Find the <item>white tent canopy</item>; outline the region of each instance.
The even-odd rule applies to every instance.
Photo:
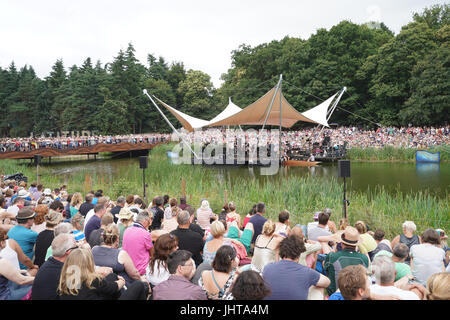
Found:
[[[215,117],[208,122],[211,123],[217,122],[232,116],[237,113],[241,111],[242,109],[236,105],[231,101],[231,98],[229,98],[229,102],[226,108],[220,113]]]
[[[203,127],[249,125],[278,125],[288,128],[292,127],[296,122],[301,121],[313,123],[328,127],[328,120],[333,110],[328,109],[334,100],[333,106],[337,105],[343,92],[339,96],[336,100],[337,93],[318,105],[302,113],[298,112],[286,99],[281,91],[281,77],[280,82],[273,88],[257,100],[245,108],[242,109],[233,103],[230,97],[227,107],[215,117],[209,121],[193,117],[175,109],[154,96],[163,106],[177,118],[185,129],[190,132]]]
[[[304,116],[312,120],[313,120],[319,124],[324,126],[329,127],[327,119],[327,112],[330,105],[336,96],[338,94],[336,93],[328,99],[317,106],[306,111],[302,113]]]
[[[176,117],[187,131],[191,132],[195,129],[201,128],[207,125],[208,125],[209,121],[201,119],[196,118],[188,115],[182,112],[177,110],[165,103],[155,96],[154,96],[160,103]]]
[[[193,117],[175,109],[154,96],[159,102],[177,118],[186,130],[191,132],[195,129],[199,129],[208,126],[210,123],[220,121],[227,118],[232,116],[237,113],[241,111],[242,109],[232,102],[230,97],[229,102],[227,106],[224,110],[211,120],[209,121]]]

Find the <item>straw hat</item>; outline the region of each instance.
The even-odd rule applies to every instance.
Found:
[[[133,218],[134,217],[134,213],[128,208],[125,208],[125,207],[121,209],[119,213],[115,215],[118,219],[126,219],[128,220]]]
[[[339,239],[338,241],[351,246],[357,246],[361,244],[361,240],[360,235],[356,228],[355,228],[351,226],[347,226],[344,231],[339,233],[340,234]]]
[[[21,209],[19,209],[19,210],[16,217],[17,220],[21,220],[30,219],[34,217],[35,217],[36,213],[29,207],[25,207]]]
[[[30,193],[25,190],[26,189],[23,189],[19,190],[19,191],[17,196],[22,198],[26,198],[26,197],[30,196]]]
[[[58,212],[53,210],[49,210],[49,211],[44,217],[46,222],[48,222],[54,225],[56,225],[60,223],[63,219],[63,218],[62,214]]]

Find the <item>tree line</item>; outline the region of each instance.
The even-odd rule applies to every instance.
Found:
[[[142,93],[143,88],[175,108],[192,116],[209,120],[225,108],[229,97],[240,107],[247,106],[273,87],[283,73],[283,92],[287,100],[301,112],[315,106],[346,85],[347,89],[330,121],[343,125],[374,126],[375,122],[387,126],[427,126],[448,124],[450,111],[450,23],[449,4],[427,7],[420,13],[414,13],[411,21],[396,35],[383,23],[356,24],[345,20],[329,29],[319,29],[307,39],[288,37],[253,47],[243,44],[231,53],[231,68],[220,77],[223,82],[219,89],[214,87],[208,74],[198,70],[187,70],[182,62],[167,62],[165,58],[148,53],[145,65],[137,60],[132,42],[125,50],[120,50],[111,63],[94,62],[88,57],[81,66],[73,65],[67,69],[62,59],[56,61],[48,77],[40,80],[32,66],[26,65],[18,70],[13,61],[7,69],[0,68],[0,135],[16,137],[52,132],[90,130],[103,134],[117,134],[171,131],[160,114]],[[166,112],[171,123],[180,126],[176,119]],[[298,122],[293,129],[306,125]]]

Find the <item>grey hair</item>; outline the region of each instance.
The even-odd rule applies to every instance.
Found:
[[[182,210],[184,211],[179,212],[177,217],[177,221],[179,225],[184,225],[188,224],[190,217],[190,215],[188,211]]]
[[[403,243],[397,243],[393,249],[393,255],[398,258],[403,259],[407,257],[408,257],[409,251],[409,250],[408,246]]]
[[[410,232],[415,232],[416,230],[416,226],[414,222],[412,221],[405,221],[402,226],[405,229]]]
[[[69,233],[63,233],[61,234],[60,234],[54,238],[51,244],[52,251],[52,255],[55,257],[63,257],[67,251],[69,249],[75,246],[74,245],[75,240],[73,235]]]
[[[55,237],[63,233],[70,233],[73,229],[73,227],[71,223],[66,222],[58,224],[55,228],[54,233],[54,235]]]
[[[152,215],[148,214],[150,213],[146,211],[141,211],[137,214],[136,218],[136,222],[140,222],[144,221],[148,219],[152,219]]]
[[[119,196],[117,200],[117,204],[118,203],[122,204],[125,203],[126,199],[124,196]]]
[[[386,256],[378,256],[373,260],[372,267],[376,277],[377,284],[389,284],[394,282],[396,274],[395,264],[391,258]]]

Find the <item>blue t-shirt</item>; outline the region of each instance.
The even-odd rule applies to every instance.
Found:
[[[92,201],[92,204],[95,206],[97,204],[98,198],[96,197],[94,197]]]
[[[280,261],[266,265],[263,272],[263,277],[269,286],[272,294],[264,299],[267,300],[307,300],[309,289],[311,286],[315,286],[318,282],[320,278],[320,273],[312,269],[292,261],[284,260],[280,260]]]
[[[92,231],[99,229],[101,226],[101,220],[97,215],[93,215],[92,218],[90,218],[86,226],[84,231],[85,235],[87,241],[89,241],[89,237]]]
[[[7,233],[8,237],[15,240],[20,246],[25,255],[32,260],[34,255],[34,247],[38,234],[38,233],[25,227],[21,225],[16,225]],[[27,269],[27,267],[20,262],[20,269]]]
[[[334,293],[330,296],[328,300],[345,300],[342,295],[341,292],[336,292]]]
[[[250,218],[249,222],[253,224],[254,232],[254,234],[251,242],[254,243],[255,243],[257,237],[262,233],[262,230],[264,223],[268,220],[259,214],[255,214],[254,216]]]

